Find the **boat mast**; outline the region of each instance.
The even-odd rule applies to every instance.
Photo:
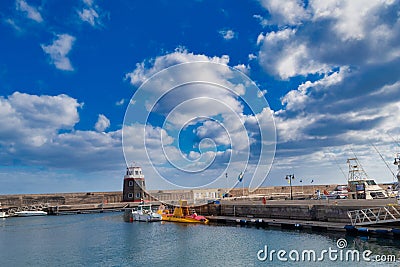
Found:
[[[398,181],[397,190],[398,192],[396,197],[399,204],[400,204],[400,193],[399,189],[400,183],[400,153],[395,154],[394,165],[397,165],[397,174],[396,176]]]
[[[355,158],[351,158],[347,159],[347,161],[349,168],[348,182],[355,181],[365,180],[370,177],[368,177],[368,176],[362,167],[357,158],[358,157],[353,157]]]

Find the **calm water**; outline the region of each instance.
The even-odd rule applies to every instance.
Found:
[[[200,225],[191,225],[171,223],[124,223],[122,217],[122,213],[97,214],[0,219],[0,266],[185,266],[341,266],[345,264],[349,266],[400,266],[399,262],[395,263],[378,263],[331,261],[327,255],[324,262],[282,262],[277,259],[262,261],[257,260],[257,252],[267,245],[269,250],[273,249],[277,250],[284,249],[288,253],[292,250],[302,251],[306,249],[319,251],[330,248],[337,249],[336,242],[342,235],[331,235],[279,230],[230,226]],[[400,243],[389,239],[374,239],[364,240],[357,238],[346,237],[348,244],[347,249],[371,250],[375,254],[396,254],[400,260]]]

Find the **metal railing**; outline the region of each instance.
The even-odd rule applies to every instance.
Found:
[[[400,211],[394,206],[382,206],[384,207],[369,208],[357,210],[349,211],[347,213],[352,225],[363,225],[380,224],[385,223],[396,222],[400,221]]]

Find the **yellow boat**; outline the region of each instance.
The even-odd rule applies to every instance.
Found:
[[[195,212],[191,214],[190,215],[189,208],[187,205],[187,201],[182,201],[181,199],[179,206],[174,208],[174,210],[172,214],[166,209],[162,206],[161,206],[157,213],[161,214],[163,222],[164,221],[176,222],[185,223],[197,223],[206,224],[208,223],[208,219],[203,216],[199,215],[198,216]]]

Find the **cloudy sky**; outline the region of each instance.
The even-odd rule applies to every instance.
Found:
[[[379,182],[393,182],[393,157],[400,149],[400,2],[395,0],[376,0],[330,1],[326,0],[290,1],[269,0],[251,1],[102,1],[95,0],[71,1],[3,0],[0,6],[0,194],[121,190],[126,161],[140,164],[151,188],[169,188],[172,183],[180,186],[225,185],[225,172],[231,184],[235,182],[239,172],[245,170],[244,183],[249,186],[252,175],[258,176],[256,185],[285,185],[285,174],[296,174],[295,184],[324,183],[346,183],[347,170],[346,159],[356,155],[369,175]],[[200,61],[206,65],[181,64]],[[157,175],[167,179],[153,180]]]

